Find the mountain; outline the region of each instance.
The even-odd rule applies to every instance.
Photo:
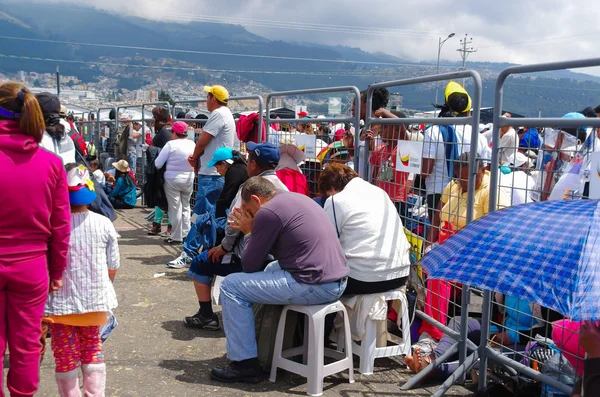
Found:
[[[0,38],[0,72],[14,73],[20,70],[26,70],[46,73],[53,72],[58,63],[64,75],[74,75],[86,82],[96,81],[101,70],[97,66],[109,59],[120,59],[122,63],[147,65],[147,59],[159,60],[165,59],[184,64],[191,68],[201,66],[209,71],[178,71],[125,67],[119,69],[122,88],[135,89],[165,73],[179,78],[211,83],[217,78],[211,71],[228,71],[222,78],[235,77],[254,81],[275,90],[283,90],[330,86],[353,85],[363,88],[374,82],[414,77],[433,73],[432,65],[427,63],[410,63],[387,54],[374,54],[350,47],[317,45],[309,43],[293,43],[267,39],[248,32],[243,26],[194,22],[186,24],[152,21],[75,6],[4,2],[0,6],[0,30],[2,36],[26,38],[46,41],[26,41]],[[509,79],[505,92],[505,108],[527,115],[537,115],[539,108],[546,115],[559,115],[600,103],[600,78],[569,71],[559,71],[541,75],[521,76]],[[405,107],[423,110],[430,109],[434,98],[435,84],[403,87],[394,91],[404,94]],[[479,71],[484,81],[483,106],[491,106],[493,102],[493,90],[497,74],[511,64],[469,62],[469,67]],[[441,71],[457,70],[460,64],[444,62]],[[356,61],[364,63],[324,62],[315,60],[329,60]],[[229,56],[224,54],[253,55],[259,54],[263,57],[241,56]],[[298,58],[312,59],[307,61]]]

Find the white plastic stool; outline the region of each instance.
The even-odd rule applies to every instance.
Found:
[[[344,333],[350,337],[350,329],[347,311],[341,302],[337,301],[330,304],[305,306],[297,305],[288,305],[284,307],[279,321],[274,350],[270,378],[270,382],[275,382],[278,367],[307,378],[307,394],[311,396],[321,396],[323,392],[323,381],[324,377],[349,369],[349,384],[354,382],[353,364],[351,338],[346,338],[345,353],[324,348],[325,317],[332,313],[342,312],[344,317]],[[302,346],[282,351],[287,312],[291,311],[305,314],[308,320],[304,322],[304,337]],[[337,359],[334,363],[324,365],[324,356]],[[287,358],[302,355],[302,365]]]
[[[387,320],[374,320],[367,317],[365,334],[359,345],[354,340],[352,343],[353,354],[357,355],[360,359],[359,372],[365,375],[373,374],[375,358],[391,357],[411,354],[410,322],[408,310],[408,305],[405,290],[396,290],[377,294],[382,299],[386,301],[397,300],[401,301],[401,309],[402,313],[397,314],[401,316],[402,326],[402,339],[387,332]],[[338,345],[345,345],[343,336],[338,337]],[[392,342],[395,345],[387,346],[388,341]],[[388,338],[380,338],[386,334]],[[377,347],[378,343],[383,346]]]

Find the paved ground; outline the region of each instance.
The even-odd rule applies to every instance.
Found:
[[[264,382],[258,385],[223,385],[209,380],[209,371],[213,366],[225,364],[225,339],[222,331],[212,332],[185,329],[182,322],[184,316],[193,314],[197,309],[193,288],[184,271],[167,269],[165,263],[178,255],[178,247],[162,245],[161,238],[146,236],[147,223],[145,219],[146,210],[135,209],[121,213],[115,224],[120,234],[121,266],[115,285],[119,301],[119,308],[115,311],[120,325],[105,344],[105,356],[108,367],[107,396],[113,397],[140,396],[191,396],[204,395],[239,396],[254,395],[261,396],[306,395],[305,379],[280,371],[277,383]],[[371,376],[364,376],[356,372],[356,383],[348,385],[346,373],[324,379],[324,396],[362,397],[429,396],[437,389],[435,385],[411,391],[401,391],[399,385],[404,384],[410,375],[407,369],[396,360],[378,359],[376,373]],[[52,355],[48,354],[41,368],[41,384],[38,396],[57,396]],[[473,395],[466,389],[455,385],[449,395]],[[155,273],[164,273],[164,277],[154,278]]]

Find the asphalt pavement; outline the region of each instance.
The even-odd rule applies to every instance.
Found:
[[[187,329],[183,324],[183,317],[196,313],[198,306],[192,284],[185,271],[168,269],[165,263],[179,255],[181,247],[163,244],[162,238],[147,235],[148,223],[145,218],[149,210],[137,208],[129,211],[119,211],[119,218],[115,223],[120,239],[121,267],[114,282],[120,305],[115,311],[119,324],[103,347],[107,367],[107,397],[154,396],[265,396],[306,395],[306,380],[300,377],[280,370],[276,384],[266,381],[256,385],[234,384],[220,384],[209,379],[210,368],[227,364],[224,331],[207,331]],[[411,374],[400,359],[377,359],[374,375],[364,376],[357,372],[358,362],[355,357],[355,384],[348,384],[347,373],[327,377],[324,382],[324,396],[364,397],[429,396],[436,390],[437,384],[409,391],[400,391],[400,386],[410,378]],[[37,396],[57,396],[52,355],[50,350],[42,364],[40,388]],[[447,395],[471,396],[473,392],[455,385]]]

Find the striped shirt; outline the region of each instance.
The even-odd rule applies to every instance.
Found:
[[[108,218],[92,212],[71,214],[71,236],[66,269],[63,274],[63,287],[50,295],[45,308],[45,316],[58,315],[81,314],[93,312],[107,312],[118,306],[115,290],[109,278],[109,270],[117,270],[120,265],[120,260],[117,239],[118,235],[112,223]]]

